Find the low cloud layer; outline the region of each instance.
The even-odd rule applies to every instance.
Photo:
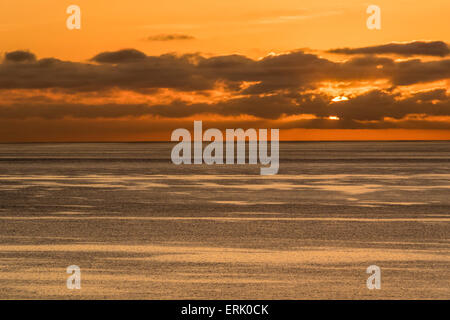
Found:
[[[36,57],[33,53],[26,51],[15,51],[11,52],[7,52],[5,55],[4,61],[7,62],[32,62],[36,61]]]
[[[335,62],[316,55],[298,51],[256,60],[240,55],[218,56],[207,58],[197,54],[180,55],[166,54],[158,56],[149,56],[135,49],[127,49],[113,52],[102,52],[95,56],[87,63],[64,61],[54,58],[35,59],[34,54],[24,51],[18,51],[7,53],[3,62],[0,66],[0,89],[25,89],[62,88],[73,91],[84,90],[96,91],[114,88],[139,91],[149,89],[167,88],[184,91],[212,90],[220,81],[231,90],[238,91],[243,82],[253,83],[240,93],[247,94],[265,94],[280,90],[300,90],[317,88],[325,81],[365,81],[386,80],[393,86],[404,86],[414,84],[431,82],[450,78],[450,59],[442,59],[434,61],[425,61],[415,59],[399,62],[387,57],[365,56],[352,58],[344,62]]]
[[[341,48],[337,49],[329,50],[330,53],[334,53],[350,55],[357,54],[392,54],[404,56],[411,56],[418,55],[429,56],[444,57],[450,55],[450,48],[445,42],[439,41],[426,42],[424,41],[416,41],[408,43],[392,43],[384,45],[373,46],[357,48]]]
[[[415,42],[407,44],[395,44],[355,49],[337,49],[332,52],[350,55],[348,60],[335,61],[302,51],[296,51],[254,59],[239,54],[208,57],[196,54],[151,56],[135,49],[129,49],[99,53],[86,62],[63,61],[53,57],[38,59],[33,53],[26,51],[16,51],[6,53],[0,66],[0,91],[4,97],[11,97],[0,102],[0,120],[17,121],[35,119],[42,119],[46,121],[60,121],[70,119],[83,119],[87,121],[102,121],[109,120],[153,118],[176,121],[190,117],[210,119],[216,116],[234,118],[250,117],[249,124],[256,120],[282,128],[345,129],[384,129],[389,128],[450,130],[450,96],[447,90],[450,77],[450,59],[444,58],[447,54],[441,42]],[[105,99],[112,92],[130,92],[141,97],[149,97],[142,102],[127,101],[122,98]],[[425,55],[439,57],[431,60],[416,58],[398,61],[382,54],[415,55]],[[345,100],[333,101],[336,95],[327,90],[330,86],[339,91],[347,91]],[[157,101],[157,94],[163,89],[173,97]],[[95,97],[95,102],[85,102],[84,96]]]
[[[332,101],[330,96],[310,94],[285,95],[281,94],[263,97],[256,96],[237,98],[214,103],[188,103],[184,101],[177,100],[167,104],[126,104],[114,103],[91,105],[79,103],[67,103],[41,100],[35,103],[26,102],[0,105],[0,119],[26,119],[37,118],[54,120],[67,118],[90,119],[112,119],[149,116],[175,119],[196,116],[208,118],[208,115],[231,116],[238,116],[247,115],[265,120],[280,121],[285,117],[306,115],[313,116],[317,120],[299,121],[299,125],[318,128],[340,127],[345,128],[362,128],[387,127],[376,123],[381,123],[387,119],[402,121],[412,114],[415,121],[424,120],[428,117],[450,117],[450,97],[444,89],[421,92],[404,98],[398,94],[375,90],[354,97],[348,100],[336,103]],[[338,116],[340,121],[330,124],[329,116]],[[388,125],[394,129],[398,125],[393,122]]]
[[[148,37],[147,40],[150,41],[167,41],[186,40],[193,40],[196,38],[192,36],[185,34],[159,34],[157,35],[153,35]]]

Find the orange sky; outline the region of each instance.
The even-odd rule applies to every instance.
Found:
[[[449,28],[450,2],[439,0],[379,0],[372,2],[361,0],[237,0],[221,1],[199,0],[184,1],[180,0],[155,1],[143,0],[70,0],[3,0],[0,4],[0,51],[9,51],[28,48],[40,57],[49,56],[72,60],[85,60],[102,51],[110,51],[126,48],[135,48],[153,55],[169,52],[197,52],[216,54],[238,53],[253,57],[265,56],[269,52],[281,52],[300,48],[327,49],[337,47],[349,47],[373,45],[395,41],[430,40],[450,41]],[[71,4],[78,4],[82,11],[82,30],[73,32],[65,29],[66,9]],[[382,31],[371,31],[366,28],[366,7],[373,3],[379,5],[382,10]],[[197,38],[191,41],[151,42],[142,40],[152,35],[173,33],[189,34]]]
[[[39,59],[49,57],[86,64],[103,63],[89,60],[100,53],[132,48],[149,56],[173,53],[178,56],[188,53],[196,53],[206,58],[236,54],[257,61],[264,57],[301,50],[337,63],[349,60],[355,56],[330,54],[324,51],[336,48],[358,48],[398,42],[408,43],[416,40],[450,42],[449,22],[450,2],[439,0],[378,0],[373,3],[359,0],[336,1],[332,0],[240,0],[218,1],[194,0],[190,1],[172,0],[163,1],[133,0],[73,0],[3,0],[0,4],[0,51],[1,55],[18,50],[30,51]],[[446,125],[450,118],[444,111],[448,98],[442,98],[443,108],[433,113],[411,111],[412,116],[426,122],[423,128],[412,122],[408,113],[403,115],[409,122],[397,128],[392,125],[395,121],[387,120],[389,126],[338,128],[307,123],[307,127],[293,128],[287,121],[296,113],[265,117],[250,113],[251,123],[234,113],[206,114],[172,117],[159,113],[155,116],[128,114],[121,117],[100,114],[94,118],[77,118],[72,111],[62,118],[10,116],[11,112],[21,113],[44,97],[43,103],[57,104],[64,108],[68,105],[145,104],[151,106],[181,101],[185,103],[221,103],[236,99],[255,97],[223,86],[220,76],[213,88],[188,90],[162,85],[151,91],[125,87],[116,87],[91,91],[82,89],[34,86],[27,84],[16,86],[8,84],[0,88],[3,103],[0,107],[0,141],[47,141],[170,140],[170,130],[180,122],[187,126],[191,119],[206,120],[213,126],[216,119],[218,128],[228,125],[281,125],[281,139],[287,140],[386,139],[450,139],[450,131]],[[391,94],[394,99],[407,99],[409,95],[426,90],[446,89],[448,94],[449,78],[444,76],[412,83],[401,83],[403,75],[388,80],[384,77],[343,80],[344,76],[336,80],[321,76],[312,87],[308,84],[297,90],[303,94],[323,94],[329,99],[342,95],[354,99],[372,90],[387,90],[381,101]],[[380,5],[382,16],[382,29],[374,31],[366,28],[366,9],[369,4]],[[66,8],[71,4],[79,5],[82,13],[82,29],[69,31],[66,27]],[[394,61],[401,59],[420,59],[424,62],[447,60],[448,56],[387,56]],[[258,94],[260,99],[273,95],[288,99],[285,87],[277,90]],[[348,118],[347,107],[340,111],[314,114],[314,120],[341,114]],[[378,119],[366,119],[351,110],[358,126]],[[178,39],[160,41],[166,35],[183,36]],[[245,81],[238,80],[233,85],[252,86]],[[308,118],[311,112],[305,112],[301,117]],[[430,125],[437,123],[433,117],[439,117],[439,125]],[[8,111],[21,106],[19,111]],[[392,85],[396,81],[396,87],[392,92]],[[425,108],[433,107],[434,101]]]

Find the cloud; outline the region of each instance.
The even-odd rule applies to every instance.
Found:
[[[415,41],[407,43],[393,43],[382,45],[373,46],[357,48],[340,48],[327,51],[333,53],[350,55],[357,54],[394,54],[404,56],[412,56],[416,55],[431,56],[444,57],[450,55],[450,48],[445,42],[439,41],[426,42],[424,41]]]
[[[345,128],[371,128],[383,122],[388,118],[399,120],[406,118],[410,115],[421,115],[421,117],[439,116],[450,117],[450,97],[444,89],[435,89],[406,96],[396,93],[375,90],[351,97],[351,99],[337,103],[331,102],[331,96],[325,95],[299,93],[295,94],[284,94],[280,93],[276,95],[241,97],[213,103],[194,103],[178,100],[163,104],[134,104],[118,103],[96,104],[71,103],[41,99],[35,102],[26,99],[9,104],[0,104],[0,119],[27,119],[31,118],[54,119],[74,118],[81,119],[103,119],[138,118],[145,116],[179,119],[193,116],[204,117],[217,115],[226,117],[247,115],[266,120],[281,120],[287,116],[293,116],[308,115],[317,118],[315,122],[308,122],[302,121],[297,124],[305,123],[309,127],[311,123],[324,124],[324,129],[330,126],[341,126]],[[338,124],[329,124],[328,116],[337,116],[341,119]]]
[[[397,63],[392,75],[391,82],[395,85],[399,85],[404,86],[419,83],[431,82],[443,79],[450,79],[450,59],[445,59],[443,60],[422,62],[421,60],[415,59]]]
[[[147,56],[143,53],[137,50],[133,49],[123,49],[123,50],[112,52],[104,52],[97,55],[90,60],[92,61],[102,63],[123,63],[136,62],[145,59]]]
[[[167,41],[186,40],[193,40],[196,38],[192,36],[185,34],[160,34],[156,35],[150,36],[145,40],[152,41]]]
[[[33,53],[9,55],[0,66],[0,89],[63,89],[69,91],[97,91],[113,89],[131,90],[136,92],[165,88],[181,91],[196,91],[213,90],[219,82],[229,91],[248,95],[269,94],[281,90],[293,91],[319,88],[323,81],[368,81],[383,80],[389,82],[394,86],[403,86],[420,83],[431,82],[450,78],[450,59],[443,59],[435,61],[424,61],[417,59],[406,61],[397,61],[384,57],[370,56],[356,57],[344,62],[335,62],[316,55],[298,51],[254,60],[242,55],[233,55],[206,57],[196,54],[177,55],[173,54],[165,54],[158,56],[149,56],[142,52],[134,49],[126,49],[113,52],[103,52],[93,57],[89,63],[62,61],[55,58],[35,59]],[[241,88],[242,83],[252,83],[244,89]],[[19,63],[9,63],[11,59]]]
[[[7,54],[0,66],[0,89],[3,96],[11,98],[0,101],[0,119],[15,121],[34,119],[61,121],[69,119],[82,119],[87,121],[114,120],[150,118],[176,121],[190,117],[209,118],[213,117],[250,118],[267,123],[276,122],[280,127],[291,128],[377,129],[386,128],[446,128],[449,124],[443,118],[450,117],[450,97],[446,87],[412,93],[399,87],[450,79],[450,59],[441,58],[433,61],[414,59],[399,61],[390,58],[373,55],[356,56],[344,61],[333,61],[314,54],[297,51],[276,55],[272,55],[256,60],[239,54],[207,57],[197,54],[167,54],[151,56],[134,49],[124,49],[119,51],[99,53],[87,62],[64,61],[54,58],[37,59],[34,54],[24,51],[16,51]],[[364,83],[376,89],[351,92],[345,95],[350,99],[336,103],[332,101],[335,97],[322,90],[330,82],[336,84],[344,82]],[[169,98],[157,99],[160,91],[169,92]],[[380,80],[386,84],[384,89],[375,83]],[[338,121],[329,121],[328,116],[340,117]],[[290,116],[303,119],[283,121]],[[116,96],[107,96],[112,92],[123,93]],[[133,96],[138,96],[139,100],[133,100]],[[202,94],[203,100],[196,100]]]
[[[19,51],[8,52],[5,54],[5,58],[4,58],[6,62],[29,62],[34,61],[36,60],[36,56],[32,53],[31,52],[18,50]]]

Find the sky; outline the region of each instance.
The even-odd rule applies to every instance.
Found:
[[[372,2],[357,0],[249,0],[209,1],[89,0],[3,0],[0,5],[0,142],[63,141],[137,141],[170,140],[171,131],[177,128],[192,129],[194,120],[203,120],[205,128],[279,128],[281,140],[450,140],[450,21],[450,2],[439,0],[379,0]],[[67,7],[74,4],[81,8],[81,30],[70,30],[66,27]],[[366,25],[368,6],[374,4],[381,8],[381,30],[369,30]]]

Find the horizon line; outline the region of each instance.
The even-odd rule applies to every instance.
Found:
[[[378,139],[359,140],[346,139],[342,140],[280,140],[279,143],[302,143],[325,142],[450,142],[450,139],[426,139],[422,140],[418,139],[391,139],[393,140],[384,139],[376,140]],[[112,140],[108,141],[98,141],[92,140],[94,141],[34,141],[0,142],[0,145],[5,144],[46,144],[81,143],[141,143],[179,143],[183,141],[158,140],[138,141],[133,140],[127,141],[116,141]],[[203,141],[204,143],[208,143],[213,141]],[[194,140],[189,141],[194,143]],[[226,140],[221,141],[226,143]],[[258,143],[261,140],[257,140]],[[269,139],[267,142],[271,142]],[[248,140],[245,141],[248,142]]]

